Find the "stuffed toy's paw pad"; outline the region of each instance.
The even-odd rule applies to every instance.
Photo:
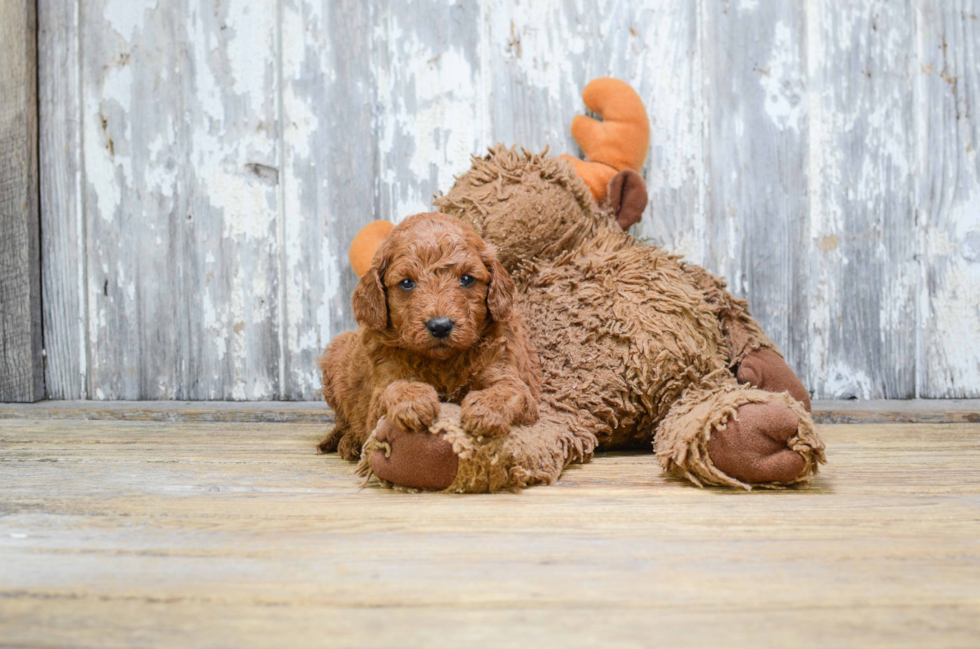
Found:
[[[386,418],[382,418],[374,432],[375,448],[369,453],[370,470],[382,480],[405,488],[431,490],[443,490],[451,485],[456,476],[458,468],[458,458],[449,442],[440,434],[435,434],[428,431],[414,432],[403,430]]]
[[[736,418],[729,420],[724,428],[713,432],[707,446],[710,458],[715,467],[731,477],[749,483],[765,483],[769,482],[788,483],[798,478],[807,466],[803,456],[789,447],[788,443],[797,433],[800,418],[780,399],[766,402],[746,404],[738,408]]]

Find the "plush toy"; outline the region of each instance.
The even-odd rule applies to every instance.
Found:
[[[639,242],[624,230],[639,219],[647,202],[645,185],[639,174],[649,142],[649,122],[641,100],[627,84],[611,79],[599,79],[587,85],[582,98],[604,121],[578,117],[571,128],[588,162],[497,145],[473,162],[448,193],[434,200],[436,208],[473,226],[494,247],[517,287],[516,307],[521,309],[541,361],[543,380],[539,422],[491,439],[474,437],[463,430],[458,406],[443,403],[440,418],[425,432],[405,432],[383,418],[363,448],[358,472],[401,487],[435,486],[458,492],[509,490],[554,482],[569,463],[587,461],[596,449],[653,449],[663,469],[700,485],[781,487],[809,482],[824,459],[822,442],[813,430],[808,393],[748,311],[746,302],[730,295],[723,280],[656,247]],[[364,258],[364,251],[352,250],[352,258]]]

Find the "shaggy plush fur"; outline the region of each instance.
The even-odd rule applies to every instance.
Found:
[[[570,418],[543,406],[540,419],[535,425],[514,426],[507,435],[491,438],[478,438],[462,427],[460,407],[452,404],[442,404],[439,418],[429,429],[430,435],[421,436],[403,431],[383,420],[366,443],[356,472],[367,480],[375,476],[386,486],[397,488],[410,484],[412,488],[432,488],[424,483],[428,480],[429,466],[410,462],[403,463],[393,472],[391,458],[397,455],[400,446],[411,440],[429,444],[428,457],[437,457],[438,470],[452,463],[444,459],[449,455],[456,461],[452,476],[447,476],[439,488],[448,484],[447,491],[459,493],[476,493],[519,490],[528,486],[554,483],[568,464],[590,461],[595,447],[595,437],[577,433]],[[400,469],[405,479],[396,478]]]
[[[517,283],[517,306],[529,324],[532,345],[538,348],[543,372],[541,421],[490,441],[475,439],[444,410],[438,427],[458,450],[458,474],[451,488],[464,491],[507,489],[554,481],[568,462],[588,460],[592,449],[654,448],[663,467],[696,483],[749,487],[753,476],[764,475],[766,487],[809,482],[823,459],[823,448],[805,408],[776,385],[738,383],[739,366],[763,351],[776,360],[768,375],[788,377],[797,395],[806,392],[747,310],[745,302],[728,294],[723,281],[657,247],[642,244],[623,231],[610,204],[598,205],[570,166],[553,156],[497,146],[458,179],[450,192],[435,201],[437,208],[469,224],[498,250],[499,258]],[[790,455],[744,456],[762,441],[778,440]],[[737,425],[742,405],[769,404],[742,426]],[[711,457],[723,457],[743,479],[720,470]]]
[[[459,428],[478,438],[496,439],[514,426],[537,423],[541,378],[538,358],[530,344],[520,313],[513,308],[515,285],[492,251],[470,226],[441,214],[430,213],[413,216],[394,228],[372,259],[370,268],[355,290],[352,302],[359,329],[334,338],[320,362],[324,396],[335,412],[337,426],[319,446],[321,453],[337,450],[344,459],[357,459],[366,440],[383,416],[402,431],[424,431],[438,419],[441,402],[457,403]]]

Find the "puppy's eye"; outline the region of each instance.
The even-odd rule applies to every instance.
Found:
[[[460,285],[465,288],[471,287],[474,283],[476,279],[471,276],[467,275],[463,275],[460,279]]]
[[[408,291],[412,290],[416,286],[415,282],[409,279],[405,279],[399,283],[399,287],[404,290]]]

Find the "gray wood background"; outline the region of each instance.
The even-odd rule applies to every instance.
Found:
[[[40,151],[46,386],[56,399],[311,399],[318,386],[313,361],[331,337],[353,326],[348,302],[355,280],[345,260],[348,242],[362,225],[376,218],[396,220],[429,207],[431,196],[468,167],[468,157],[496,141],[577,153],[567,125],[582,108],[578,93],[591,78],[614,75],[631,83],[646,101],[654,131],[646,170],[652,201],[638,232],[729,278],[818,398],[980,397],[980,0],[848,1],[673,0],[653,1],[463,0],[452,2],[329,0],[39,0]]]
[[[0,2],[0,401],[32,402],[44,398],[44,384],[42,346],[40,242],[38,195],[38,118],[37,105],[36,8],[34,2]]]

